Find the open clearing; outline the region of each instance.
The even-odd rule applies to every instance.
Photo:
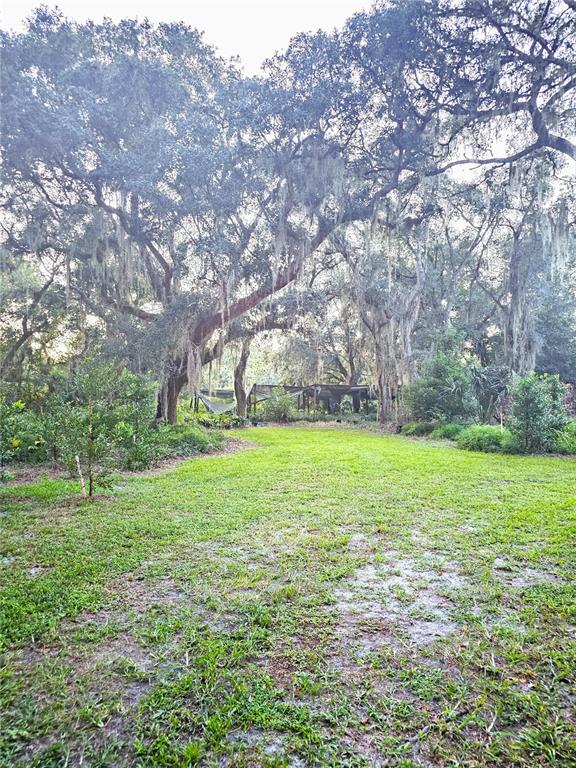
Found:
[[[73,485],[58,477],[3,489],[0,501],[0,630],[3,640],[0,673],[0,766],[315,766],[576,766],[575,670],[576,666],[576,461],[466,453],[445,445],[344,429],[266,428],[243,433],[258,446],[235,453],[192,460],[162,473],[121,478],[107,496],[92,504],[77,504]]]

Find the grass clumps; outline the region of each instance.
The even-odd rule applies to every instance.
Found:
[[[576,420],[572,420],[567,423],[557,437],[554,446],[554,450],[558,453],[568,455],[576,455]]]
[[[474,425],[464,430],[457,436],[456,440],[458,447],[465,450],[486,452],[490,453],[499,452],[508,452],[511,438],[511,433],[507,430],[502,430],[499,426],[491,425]]]
[[[438,425],[430,434],[431,438],[440,439],[456,440],[459,435],[465,430],[465,426],[460,424],[450,423]]]
[[[420,437],[431,435],[438,425],[434,422],[416,421],[408,422],[402,426],[401,431],[403,435]]]

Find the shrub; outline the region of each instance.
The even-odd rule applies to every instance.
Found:
[[[559,453],[569,455],[576,455],[576,420],[571,420],[566,424],[561,432],[557,436],[555,441],[553,450]]]
[[[565,404],[568,413],[571,418],[576,418],[576,384],[568,384],[566,390]]]
[[[196,415],[190,420],[195,422],[205,428],[214,428],[223,429],[240,428],[246,426],[247,419],[243,418],[229,411],[218,414],[209,413],[200,415]]]
[[[155,421],[155,387],[144,377],[125,370],[118,371],[111,365],[92,364],[85,365],[69,376],[53,383],[54,391],[41,402],[41,414],[28,409],[21,400],[11,404],[0,401],[0,469],[3,462],[52,460],[66,465],[73,474],[77,474],[79,465],[87,484],[88,495],[93,495],[95,484],[106,485],[114,469],[140,470],[167,456],[187,456],[212,450],[222,444],[222,436],[216,432],[210,433],[198,425],[179,427],[158,426]],[[226,415],[228,423],[236,425],[235,418],[222,413],[218,423],[222,427]]]
[[[413,422],[408,422],[401,427],[401,433],[410,436],[423,436],[430,435],[438,425],[433,422],[426,422],[417,421]]]
[[[512,415],[509,426],[518,452],[525,453],[537,453],[553,450],[558,437],[569,420],[565,403],[565,387],[561,383],[558,376],[539,375],[535,373],[531,373],[516,380],[512,393],[513,398]]]
[[[137,433],[131,441],[119,441],[116,447],[116,459],[115,466],[120,469],[137,470],[145,469],[158,460],[167,456],[167,449],[162,433],[162,428],[152,426]]]
[[[510,435],[507,430],[501,430],[500,426],[488,425],[474,425],[462,431],[456,439],[458,447],[465,450],[487,452],[507,452],[507,446]]]
[[[570,418],[567,401],[568,395],[568,387],[560,379],[559,374],[549,375],[545,374],[541,377],[547,382],[550,405],[550,428],[557,433],[562,431],[569,422]]]
[[[455,440],[465,429],[464,425],[452,423],[440,424],[431,432],[430,437],[438,439],[444,439]]]
[[[262,416],[266,421],[279,422],[288,422],[294,420],[296,412],[296,405],[293,397],[289,394],[281,387],[277,387],[272,392],[271,396],[263,403],[262,410]]]
[[[471,420],[478,412],[478,404],[474,392],[472,375],[470,367],[462,362],[457,338],[452,334],[438,340],[438,348],[430,358],[424,362],[420,378],[403,389],[403,401],[409,413],[415,420],[422,421],[450,422]]]
[[[479,407],[479,415],[481,423],[488,423],[498,415],[499,407],[503,402],[509,390],[511,375],[509,366],[489,365],[484,367],[472,365],[471,372],[474,388]]]
[[[161,431],[162,443],[164,450],[163,456],[190,456],[200,453],[205,453],[218,448],[222,445],[223,438],[220,432],[210,431],[200,426],[166,426]]]
[[[8,462],[21,462],[36,463],[46,460],[46,448],[45,441],[42,435],[42,418],[33,411],[27,408],[23,401],[19,400],[12,403],[0,402],[0,466]]]
[[[53,394],[47,397],[43,404],[42,423],[42,436],[46,451],[47,459],[57,464],[61,458],[59,454],[62,446],[62,430],[67,418],[69,409],[69,404],[66,399],[62,394],[63,386],[61,382],[58,388],[58,394]]]
[[[53,441],[54,455],[74,472],[79,464],[87,481],[89,497],[93,495],[95,483],[105,484],[114,468],[142,468],[158,457],[160,451],[158,434],[154,424],[155,405],[154,388],[144,377],[125,370],[118,371],[111,365],[86,364],[71,375],[46,404],[49,439]]]

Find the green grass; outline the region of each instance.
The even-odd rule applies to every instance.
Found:
[[[346,429],[308,428],[264,428],[238,434],[258,446],[227,456],[196,458],[164,473],[119,479],[112,496],[90,503],[77,502],[75,484],[47,478],[33,485],[9,486],[0,492],[0,767],[11,766],[323,766],[576,766],[575,692],[576,646],[576,460],[477,454],[439,444]]]

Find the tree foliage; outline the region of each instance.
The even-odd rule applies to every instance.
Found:
[[[513,404],[510,425],[515,447],[518,451],[525,453],[547,452],[553,448],[558,437],[568,422],[568,416],[565,404],[565,390],[557,376],[540,375],[532,373],[517,380],[513,388]]]
[[[423,363],[421,376],[404,390],[403,396],[407,409],[413,418],[423,421],[466,422],[474,419],[478,412],[478,402],[475,397],[473,377],[470,366],[463,360],[457,337],[450,333],[438,340],[436,351]]]
[[[73,367],[100,348],[117,367],[149,375],[159,382],[156,415],[174,423],[179,393],[199,386],[203,366],[215,365],[227,347],[241,349],[233,379],[241,413],[251,341],[268,331],[285,334],[277,365],[282,380],[304,379],[316,374],[345,384],[371,383],[379,393],[379,418],[400,417],[401,390],[422,418],[468,419],[474,414],[468,367],[459,371],[457,359],[434,348],[437,333],[456,327],[473,368],[481,419],[493,419],[508,371],[521,376],[535,369],[576,381],[574,132],[576,111],[576,14],[568,0],[407,0],[392,0],[353,16],[339,31],[297,35],[286,50],[270,59],[258,78],[246,78],[186,24],[133,21],[73,22],[57,11],[38,8],[22,33],[2,33],[0,145],[4,171],[1,201],[0,373],[9,401],[41,391],[50,369],[64,363]]]

